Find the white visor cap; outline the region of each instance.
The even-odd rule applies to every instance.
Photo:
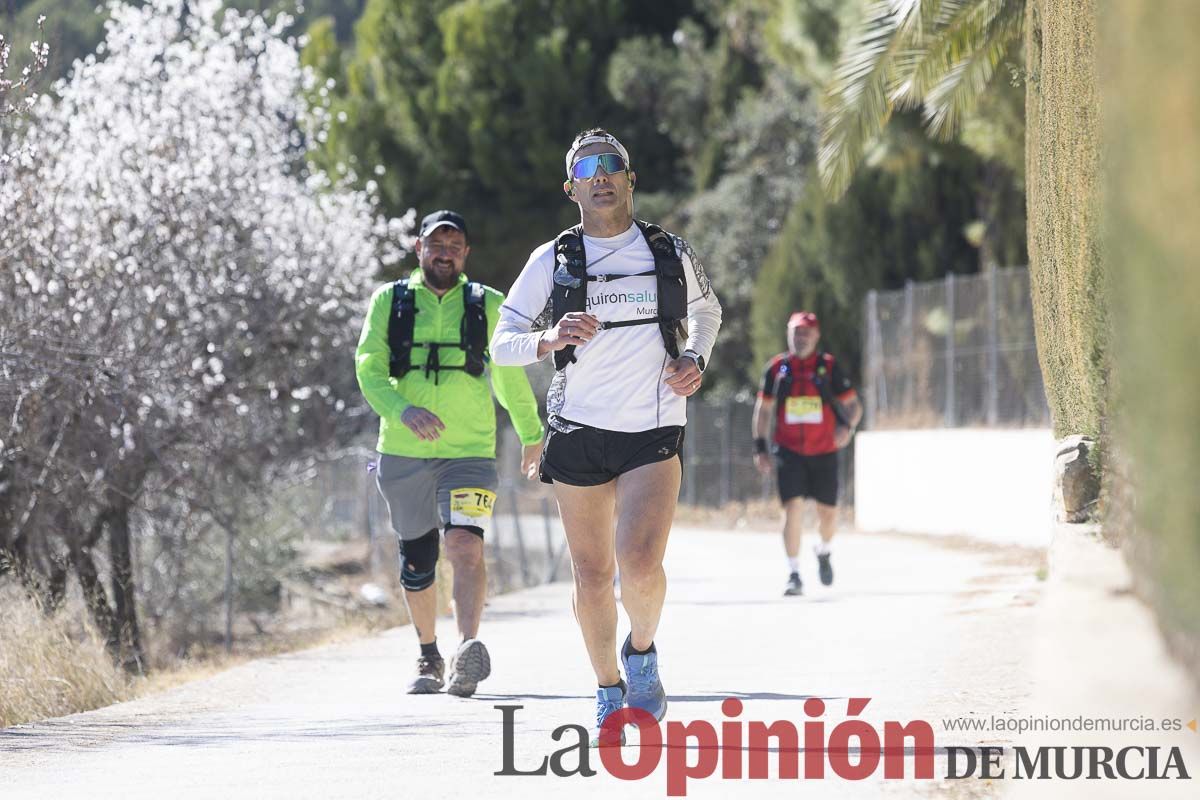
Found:
[[[568,180],[572,179],[572,169],[576,154],[580,149],[593,144],[608,144],[614,147],[624,160],[628,168],[631,168],[628,152],[618,139],[610,134],[595,134],[584,137],[572,146],[566,155],[565,166]]]

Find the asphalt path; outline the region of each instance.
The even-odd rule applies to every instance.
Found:
[[[805,597],[783,598],[786,571],[778,535],[768,531],[674,530],[667,555],[668,597],[657,645],[670,707],[665,721],[686,724],[656,730],[674,746],[638,747],[643,737],[633,730],[621,759],[647,767],[646,778],[626,780],[613,775],[593,750],[587,761],[595,776],[505,775],[507,737],[512,771],[535,771],[558,749],[564,772],[581,767],[575,729],[560,726],[591,724],[594,682],[570,608],[570,585],[560,582],[490,600],[481,631],[492,655],[493,673],[473,699],[403,694],[418,650],[411,628],[399,628],[364,639],[256,661],[163,693],[87,713],[0,731],[0,800],[8,798],[228,798],[665,797],[671,784],[689,797],[992,797],[1006,790],[1000,782],[944,779],[946,746],[1008,745],[1007,735],[946,730],[944,719],[1016,713],[1029,698],[1030,635],[1040,593],[1036,558],[1026,551],[933,538],[843,533],[834,544],[835,585],[820,587],[808,537],[803,554]],[[885,779],[883,763],[861,781],[839,777],[825,753],[825,777],[780,778],[780,748],[769,742],[766,778],[748,778],[750,724],[823,722],[826,739],[852,716],[882,733],[886,722],[929,722],[935,741],[935,779],[912,778],[916,757],[909,749],[903,779]],[[705,727],[728,747],[720,753],[701,746]],[[717,762],[712,776],[685,778],[684,771],[698,772],[710,756]],[[848,767],[870,756],[851,738]],[[742,778],[723,778],[724,761],[741,764]],[[869,698],[865,708],[850,715],[851,698]],[[445,640],[452,638],[452,621],[438,622]],[[806,707],[809,698],[822,699],[824,712]],[[622,612],[620,639],[628,629]]]

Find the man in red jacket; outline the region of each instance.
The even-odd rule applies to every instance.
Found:
[[[756,467],[766,475],[772,467],[769,452],[775,453],[779,493],[785,511],[784,542],[790,571],[785,596],[802,595],[799,562],[801,527],[805,498],[816,501],[821,541],[816,545],[820,580],[826,587],[832,583],[833,573],[830,558],[830,544],[836,529],[838,487],[837,451],[849,443],[863,412],[855,390],[832,355],[817,349],[820,337],[819,321],[814,313],[803,311],[790,316],[787,330],[789,351],[770,359],[757,399],[752,427],[756,450]],[[774,422],[773,447],[767,445],[772,418]]]

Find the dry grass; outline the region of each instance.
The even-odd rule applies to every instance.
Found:
[[[63,611],[49,617],[18,591],[8,591],[0,599],[6,612],[0,622],[0,727],[97,708],[126,699],[133,695],[133,684],[111,661],[102,642],[90,628],[81,628]]]
[[[0,604],[6,611],[0,619],[0,728],[86,711],[201,680],[252,660],[354,640],[410,622],[402,601],[387,608],[343,615],[323,626],[299,627],[280,624],[270,631],[256,634],[239,625],[232,654],[218,644],[194,648],[190,658],[165,662],[146,677],[129,677],[111,662],[103,643],[90,625],[80,624],[84,612],[69,599],[65,609],[48,617],[17,586],[0,586]],[[452,606],[451,590],[452,576],[447,562],[438,564],[439,614],[445,614]]]
[[[233,654],[216,647],[197,656],[177,661],[144,677],[127,676],[113,664],[100,640],[90,626],[80,626],[72,612],[64,611],[48,617],[17,590],[3,592],[3,604],[7,613],[0,622],[0,728],[90,710],[206,678],[252,660],[358,639],[408,621],[400,608],[349,620],[332,628],[294,630],[237,639]]]

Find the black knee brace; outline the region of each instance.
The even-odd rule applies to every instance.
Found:
[[[435,569],[439,554],[439,530],[433,529],[420,537],[407,541],[400,539],[399,546],[401,573],[401,584],[407,591],[420,591],[429,587],[435,581]]]

